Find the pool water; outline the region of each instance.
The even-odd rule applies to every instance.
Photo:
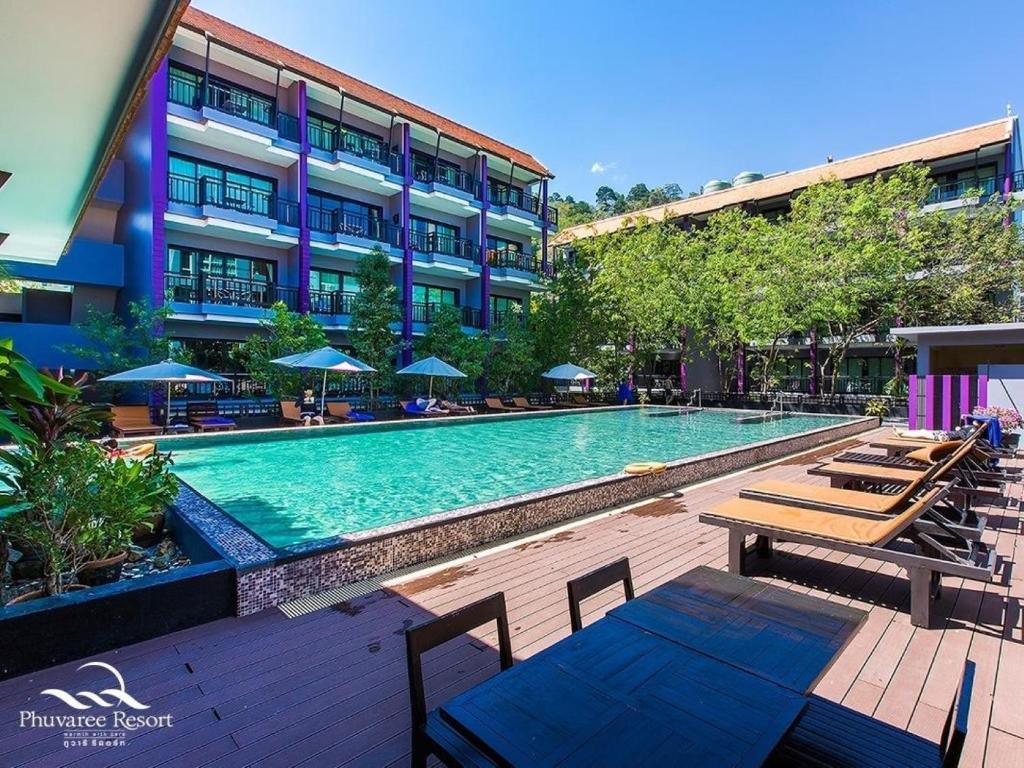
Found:
[[[617,473],[629,462],[673,460],[833,425],[847,420],[843,417],[801,415],[765,423],[736,424],[737,412],[708,410],[669,418],[652,418],[664,409],[623,408],[588,412],[562,412],[545,417],[454,420],[399,429],[387,426],[330,430],[304,429],[164,441],[160,448],[172,451],[176,474],[275,548],[383,526],[435,513]]]

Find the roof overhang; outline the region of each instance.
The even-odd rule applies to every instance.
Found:
[[[948,326],[928,326],[897,328],[891,329],[890,333],[896,337],[905,339],[914,344],[942,345],[991,344],[1024,344],[1024,322]]]
[[[0,31],[0,70],[9,76],[0,79],[0,177],[11,174],[0,188],[0,234],[0,259],[54,265],[67,250],[79,222],[142,99],[148,79],[170,45],[174,29],[188,4],[187,0],[36,0],[5,5]]]

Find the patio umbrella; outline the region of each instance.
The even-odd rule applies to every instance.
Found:
[[[167,387],[167,398],[165,410],[165,431],[169,424],[170,402],[170,389],[172,383],[189,383],[212,382],[229,383],[228,379],[217,374],[169,360],[165,360],[159,363],[144,366],[101,378],[99,381],[120,383],[137,382],[165,382]]]
[[[327,372],[360,373],[371,373],[377,371],[370,366],[329,346],[325,346],[319,349],[308,352],[299,353],[272,360],[273,363],[288,367],[303,369],[314,369],[323,370],[321,405],[321,415],[325,410],[326,382]]]
[[[567,363],[556,366],[540,375],[544,378],[566,381],[581,381],[589,379],[596,379],[598,375],[572,363]]]
[[[396,375],[420,375],[429,377],[428,392],[428,397],[432,397],[432,385],[434,377],[451,378],[466,378],[465,374],[436,357],[432,356],[416,362],[396,372]]]

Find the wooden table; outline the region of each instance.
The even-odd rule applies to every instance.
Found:
[[[805,708],[805,696],[867,617],[861,611],[701,566],[614,610],[601,620],[442,705],[440,715],[465,738],[497,764],[508,766],[602,766],[657,765],[760,766]]]

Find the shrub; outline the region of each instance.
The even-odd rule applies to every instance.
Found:
[[[972,413],[976,415],[997,416],[1002,430],[1007,431],[1018,429],[1024,426],[1024,420],[1019,412],[1015,409],[996,406],[989,406],[985,407],[975,407]]]
[[[884,418],[889,415],[890,409],[888,401],[879,398],[870,400],[865,407],[865,416],[872,416],[880,418]]]

